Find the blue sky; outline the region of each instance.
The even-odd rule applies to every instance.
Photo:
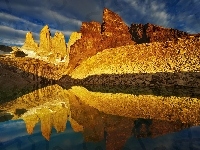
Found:
[[[79,31],[82,22],[95,21],[102,22],[102,14],[104,7],[105,7],[119,14],[123,19],[125,23],[130,26],[131,23],[151,23],[163,26],[165,27],[174,28],[191,33],[200,33],[200,0],[131,0],[0,0],[0,44],[9,45],[20,45],[24,44],[25,34],[29,31],[33,32],[34,39],[39,43],[39,35],[40,31],[45,24],[49,25],[52,35],[53,36],[56,31],[60,31],[64,33],[66,38],[66,43],[72,31]]]

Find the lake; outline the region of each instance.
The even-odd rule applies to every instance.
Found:
[[[0,94],[7,94],[7,99],[2,96],[0,102],[0,150],[68,150],[135,150],[187,150],[195,150],[200,149],[200,104],[199,97],[200,93],[198,89],[192,88],[136,88],[129,86],[114,87],[92,85],[78,86],[62,86],[56,84],[45,86],[36,86],[33,88],[27,88],[27,92],[24,88],[12,93],[4,91]]]

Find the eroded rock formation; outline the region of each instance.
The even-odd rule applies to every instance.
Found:
[[[78,40],[71,46],[70,45],[69,64],[68,71],[70,72],[75,68],[84,60],[85,60],[90,57],[107,48],[120,47],[118,46],[127,45],[133,44],[135,43],[131,40],[131,36],[128,30],[128,27],[117,14],[107,9],[104,9],[103,14],[103,23],[101,24],[97,22],[83,22],[80,31],[82,35],[82,38]]]
[[[49,27],[46,25],[42,28],[42,29],[40,33],[40,38],[39,51],[40,53],[48,55],[49,51],[50,53],[51,47],[51,35]]]
[[[32,50],[36,51],[38,48],[38,44],[34,41],[33,37],[32,32],[28,32],[26,35],[24,45],[22,47],[23,49]]]
[[[40,41],[38,53],[41,56],[47,56],[49,61],[54,63],[55,59],[63,60],[64,58],[67,54],[67,48],[66,46],[64,34],[60,32],[55,32],[55,33],[54,37],[51,37],[51,33],[49,28],[46,24],[46,26],[44,26],[40,33]]]
[[[158,42],[175,41],[179,39],[177,38],[184,38],[189,36],[189,34],[185,32],[170,28],[166,28],[159,26],[148,23],[144,25],[142,24],[136,24],[132,23],[129,29],[129,31],[132,36],[132,40],[136,42],[138,44],[145,43]]]
[[[0,51],[7,52],[11,52],[13,50],[12,47],[3,45],[0,45]]]
[[[38,46],[37,42],[36,44],[34,40],[31,32],[28,32],[26,35],[26,37],[24,45],[23,44],[22,49],[28,50],[32,50],[36,52],[36,54],[42,57],[47,57],[47,61],[51,62],[55,62],[56,59],[61,60],[65,59],[64,58],[67,54],[67,46],[66,46],[64,34],[60,32],[55,32],[55,33],[54,37],[51,37],[51,33],[49,28],[48,25],[45,25],[42,29],[40,33],[40,42]]]
[[[66,47],[65,39],[64,34],[60,32],[56,32],[54,36],[51,40],[51,45],[52,43],[51,47],[51,51],[55,56],[56,58],[60,58],[60,60],[64,59],[64,58],[66,55],[67,54]]]

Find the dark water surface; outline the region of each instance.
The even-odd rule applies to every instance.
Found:
[[[25,94],[23,96],[11,98],[6,102],[0,105],[0,150],[91,150],[180,150],[196,150],[200,149],[200,105],[198,89],[177,89],[175,88],[171,89],[167,88],[153,89],[149,88],[143,89],[138,89],[130,87],[107,87],[75,86],[64,88],[58,85],[53,85],[45,87],[40,86],[40,88]]]

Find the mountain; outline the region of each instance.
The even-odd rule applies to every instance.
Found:
[[[148,23],[144,25],[142,24],[133,24],[129,27],[125,24],[120,16],[112,11],[105,8],[103,12],[103,23],[101,24],[97,22],[83,22],[81,28],[79,32],[82,35],[80,39],[76,41],[73,45],[70,46],[68,73],[69,75],[76,68],[85,60],[95,55],[99,52],[103,51],[104,49],[115,48],[122,46],[139,44],[146,43],[159,42],[176,41],[179,39],[188,38],[194,35],[191,35],[185,32],[170,28],[166,28]]]
[[[199,40],[200,34],[194,34],[192,35],[185,32],[174,29],[166,28],[148,23],[144,25],[140,24],[131,24],[131,26],[126,25],[119,15],[106,8],[103,11],[103,23],[95,22],[83,22],[80,31],[71,34],[68,44],[65,43],[65,39],[63,33],[59,32],[55,33],[54,37],[51,37],[51,33],[49,28],[47,25],[43,27],[40,33],[40,43],[38,44],[34,41],[32,33],[27,32],[25,42],[21,49],[25,53],[29,55],[25,57],[16,57],[17,55],[13,57],[0,57],[1,63],[16,67],[27,73],[35,74],[37,78],[44,77],[48,79],[58,80],[65,74],[77,79],[82,79],[92,75],[113,74],[153,73],[162,72],[199,72]],[[196,83],[186,83],[182,81],[175,81],[183,85],[192,85],[196,87]],[[197,77],[193,73],[192,77]]]
[[[64,34],[60,32],[55,32],[55,33],[54,37],[51,37],[51,33],[49,28],[48,25],[46,25],[41,29],[40,36],[40,43],[38,44],[34,41],[33,36],[31,32],[29,32],[26,34],[26,38],[24,44],[21,48],[27,52],[26,50],[31,50],[35,52],[38,56],[42,57],[42,59],[46,59],[43,57],[47,57],[47,61],[51,62],[55,62],[57,58],[60,62],[61,61],[66,57],[67,53],[67,46],[66,46]]]
[[[93,22],[95,21],[89,22],[83,22],[79,33],[81,33],[81,38],[78,40],[72,45],[70,47],[69,59],[68,72],[70,72],[85,60],[90,57],[105,49],[109,48],[113,48],[126,45],[134,44],[135,42],[131,40],[131,35],[129,32],[128,27],[123,21],[119,15],[105,8],[103,12],[103,23],[101,24],[98,22]]]

